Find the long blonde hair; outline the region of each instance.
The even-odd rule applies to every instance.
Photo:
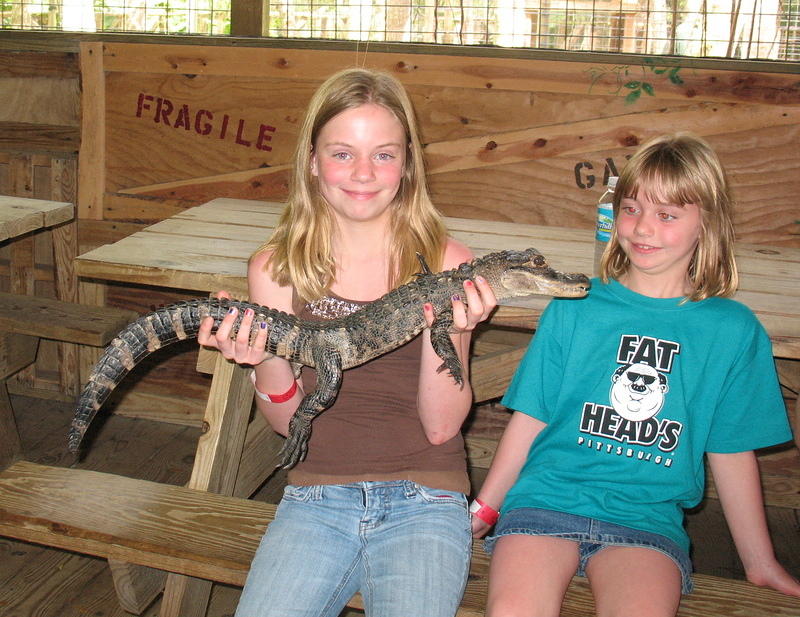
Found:
[[[648,199],[655,201],[666,201],[680,205],[695,204],[701,209],[701,229],[697,247],[690,263],[688,274],[693,290],[687,299],[696,301],[715,296],[727,297],[733,294],[738,286],[738,274],[733,249],[735,238],[733,223],[733,206],[726,174],[716,154],[706,141],[690,133],[678,133],[659,137],[643,145],[628,162],[620,175],[614,192],[613,205],[614,219],[618,217],[622,198],[637,198],[639,191],[644,191]],[[626,272],[630,264],[627,256],[620,246],[615,226],[601,262],[600,275],[605,283],[610,278],[617,278]]]
[[[427,189],[422,149],[413,107],[403,86],[394,77],[379,71],[353,68],[336,73],[321,85],[312,98],[298,136],[288,203],[272,236],[255,254],[268,250],[274,252],[267,266],[276,282],[282,285],[293,285],[301,301],[310,301],[320,298],[328,291],[336,277],[336,267],[332,254],[332,241],[335,225],[329,206],[319,191],[317,180],[311,172],[311,160],[321,129],[333,118],[344,111],[371,103],[383,106],[399,120],[405,133],[407,144],[404,171],[397,194],[391,205],[391,227],[389,273],[390,288],[409,281],[420,269],[416,253],[421,253],[434,271],[441,269],[446,233],[442,218],[431,202]]]

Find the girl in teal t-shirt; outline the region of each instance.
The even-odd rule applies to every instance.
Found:
[[[800,597],[800,584],[775,559],[765,520],[755,449],[792,439],[767,335],[749,308],[730,299],[738,284],[733,248],[732,208],[725,174],[714,152],[703,140],[685,133],[655,139],[636,153],[620,175],[614,197],[615,227],[602,261],[601,274],[586,299],[552,300],[502,402],[514,411],[478,497],[472,507],[474,535],[484,536],[501,508],[494,535],[485,541],[492,555],[487,615],[557,615],[567,587],[575,572],[588,577],[599,614],[676,615],[681,594],[691,591],[689,540],[683,528],[683,510],[700,503],[704,485],[704,456],[708,460],[734,541],[750,582]]]

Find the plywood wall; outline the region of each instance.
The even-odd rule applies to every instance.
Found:
[[[82,43],[80,53],[0,53],[0,192],[62,199],[78,202],[80,252],[115,240],[188,207],[222,196],[280,201],[287,195],[290,157],[305,107],[315,88],[333,71],[352,66],[370,66],[392,72],[408,87],[420,120],[434,201],[447,216],[588,228],[593,225],[594,206],[610,174],[616,173],[639,144],[655,134],[686,129],[703,135],[716,147],[730,173],[737,199],[736,216],[740,240],[783,246],[800,246],[800,211],[795,188],[800,169],[800,80],[793,74],[694,69],[670,59],[643,65],[592,61],[545,60],[454,55],[190,45],[103,43]],[[192,424],[199,419],[209,382],[194,371],[195,347],[188,345],[161,353],[123,384],[117,393],[117,412]],[[86,299],[145,311],[190,295],[179,292],[111,285],[87,295]],[[35,379],[39,387],[57,388],[56,353],[46,352]],[[36,276],[37,293],[50,295],[51,267],[43,257]],[[0,251],[0,288],[3,283],[3,255]],[[80,172],[75,180],[78,151]]]
[[[800,212],[795,187],[800,168],[800,84],[795,74],[690,69],[672,61],[641,65],[591,62],[297,49],[90,43],[81,45],[83,112],[79,204],[84,247],[100,244],[186,208],[219,197],[280,200],[287,196],[290,162],[303,112],[314,90],[330,74],[345,67],[366,66],[388,70],[405,84],[417,109],[426,150],[430,185],[435,202],[447,216],[587,228],[593,225],[595,204],[606,184],[640,143],[657,134],[687,129],[706,137],[717,149],[730,174],[737,199],[736,221],[740,240],[784,246],[800,246]],[[117,409],[123,413],[192,423],[199,417],[206,383],[193,373],[194,350],[188,347],[129,381]],[[146,308],[180,297],[153,290],[133,290],[115,285],[107,292],[110,303]]]
[[[798,246],[798,210],[794,186],[800,167],[800,84],[797,75],[690,69],[666,60],[642,66],[580,62],[433,55],[161,45],[87,44],[82,48],[85,99],[91,96],[94,118],[85,119],[83,154],[94,163],[82,168],[82,217],[121,221],[150,221],[218,196],[276,200],[286,197],[291,152],[307,101],[320,82],[335,70],[360,64],[387,70],[406,83],[420,118],[434,200],[446,215],[587,228],[593,226],[593,209],[609,175],[618,172],[637,145],[657,134],[687,129],[706,137],[717,149],[730,174],[736,195],[738,236],[744,241]]]

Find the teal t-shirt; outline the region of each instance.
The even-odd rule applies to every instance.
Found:
[[[761,324],[747,307],[730,299],[716,298],[680,304],[681,298],[663,299],[642,296],[613,281],[606,285],[595,278],[590,295],[581,299],[553,299],[544,313],[535,336],[501,403],[547,423],[533,444],[519,478],[506,497],[501,511],[524,507],[544,508],[590,517],[667,536],[688,550],[689,540],[683,528],[683,509],[695,506],[704,494],[704,452],[733,453],[772,445],[792,439],[775,369],[770,342]]]

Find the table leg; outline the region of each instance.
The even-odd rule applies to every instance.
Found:
[[[4,469],[20,457],[22,450],[21,443],[10,402],[6,385],[4,379],[0,383],[0,470]]]
[[[78,294],[77,277],[74,270],[74,260],[77,254],[77,224],[73,221],[54,227],[52,232],[56,293],[59,300],[69,302],[78,302]],[[58,349],[59,357],[59,380],[64,393],[73,396],[77,396],[81,386],[78,354],[79,346],[71,343],[59,343]]]
[[[21,443],[9,397],[5,379],[23,368],[29,365],[35,360],[39,341],[38,337],[12,333],[0,333],[0,470],[5,468],[20,457],[22,453]]]
[[[228,495],[233,494],[244,444],[253,397],[253,386],[248,376],[249,370],[226,360],[218,354],[208,401],[203,421],[203,433],[199,439],[192,475],[187,487]],[[160,612],[160,617],[204,617],[211,588],[211,582],[169,573]]]

